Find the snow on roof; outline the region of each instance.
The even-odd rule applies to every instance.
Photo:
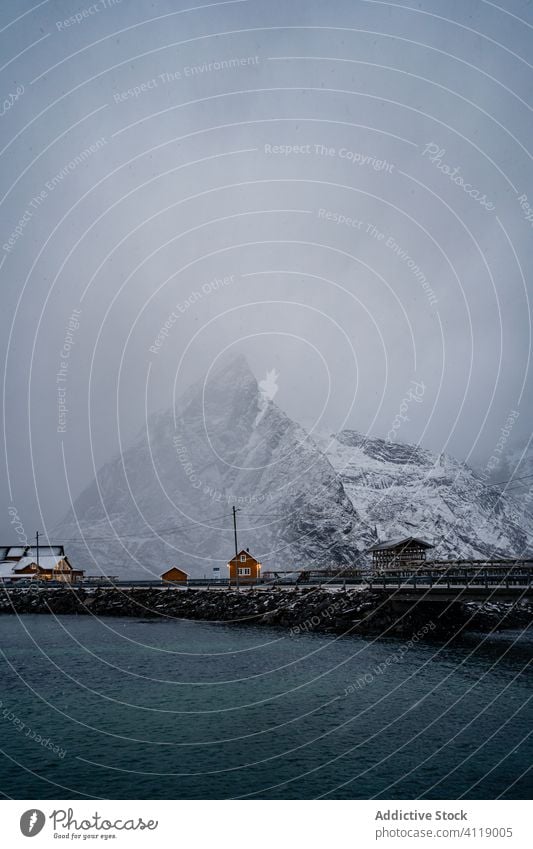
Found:
[[[50,556],[54,555],[57,557],[64,557],[64,547],[60,545],[55,546],[53,545],[39,545],[39,555]],[[27,547],[24,553],[27,555],[36,556],[37,552],[37,547],[32,545]]]
[[[255,557],[247,550],[242,549],[238,554],[233,556],[229,562],[235,561],[236,559],[240,559],[241,555],[246,555],[247,558],[259,563]]]
[[[381,542],[379,542],[367,550],[371,552],[391,549],[406,545],[409,543],[413,542],[425,548],[433,548],[433,545],[419,538],[413,537],[408,537],[404,538],[399,538]]]
[[[176,566],[171,566],[163,573],[161,577],[171,572],[176,571],[188,576],[188,574],[185,570],[180,567]]]
[[[12,564],[15,569],[19,570],[31,564],[35,564],[35,558],[31,557],[24,557],[20,559],[19,558],[18,562]]]
[[[33,545],[25,545],[23,546],[0,546],[0,561],[10,558],[29,556],[37,556],[37,546]],[[38,549],[39,555],[48,556],[64,557],[64,545],[39,545]]]
[[[59,561],[63,560],[63,557],[53,556],[42,556],[39,553],[39,564],[40,568],[48,570],[54,569]],[[19,570],[31,564],[36,564],[36,556],[27,556],[22,558],[15,565],[16,569]]]

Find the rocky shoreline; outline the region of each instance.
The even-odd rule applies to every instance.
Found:
[[[103,589],[64,588],[0,588],[0,614],[38,614],[112,616],[145,619],[183,619],[226,623],[276,626],[287,629],[292,637],[312,632],[411,638],[448,637],[468,631],[487,631],[530,627],[533,623],[533,606],[526,602],[515,603],[429,602],[418,599],[412,603],[399,602],[380,592],[357,589],[345,589],[332,592],[321,588],[215,590],[162,588]]]

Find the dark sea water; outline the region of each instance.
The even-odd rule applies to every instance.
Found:
[[[5,796],[16,798],[287,798],[527,798],[532,790],[531,678],[526,668],[532,657],[533,637],[510,632],[492,636],[471,636],[459,644],[425,643],[408,648],[404,642],[308,635],[292,637],[284,630],[174,621],[153,622],[115,618],[23,616],[0,616],[0,745],[2,752],[0,788]]]

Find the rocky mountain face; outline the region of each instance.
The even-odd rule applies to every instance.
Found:
[[[498,458],[498,463],[493,470],[488,481],[496,491],[503,492],[506,497],[511,497],[516,505],[520,524],[527,526],[533,524],[533,445],[529,443],[523,443],[512,447],[505,451],[502,456]]]
[[[328,458],[341,477],[345,490],[365,521],[376,528],[377,536],[381,539],[415,535],[432,542],[436,547],[431,557],[470,558],[524,556],[533,549],[533,522],[525,517],[511,496],[504,496],[495,488],[485,485],[480,476],[466,464],[444,454],[436,456],[417,446],[389,442],[376,438],[367,438],[354,431],[345,430],[322,446]]]
[[[473,557],[521,555],[532,545],[532,527],[517,524],[516,504],[485,485],[468,466],[447,456],[436,457],[417,447],[366,438],[354,431],[344,431],[327,440],[314,441],[273,402],[268,380],[259,385],[243,357],[237,357],[185,393],[175,410],[153,416],[135,444],[102,468],[52,535],[58,540],[81,540],[65,543],[72,562],[90,573],[150,579],[176,564],[192,577],[213,577],[215,568],[226,578],[226,563],[234,552],[231,505],[238,506],[239,548],[247,548],[263,563],[263,569],[322,568],[365,563],[364,550],[379,538],[418,534],[437,544],[435,555]]]

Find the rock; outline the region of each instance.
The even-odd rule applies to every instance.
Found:
[[[428,636],[447,638],[467,631],[486,631],[529,627],[533,621],[533,607],[524,601],[515,604],[458,602],[438,604],[418,600],[410,604],[398,604],[382,593],[357,590],[334,594],[320,588],[298,588],[293,590],[233,591],[161,588],[118,590],[101,588],[88,592],[63,589],[5,587],[0,595],[0,614],[45,613],[135,617],[144,619],[171,618],[227,622],[238,620],[240,624],[279,625],[299,633],[319,632],[408,638],[420,632]]]

